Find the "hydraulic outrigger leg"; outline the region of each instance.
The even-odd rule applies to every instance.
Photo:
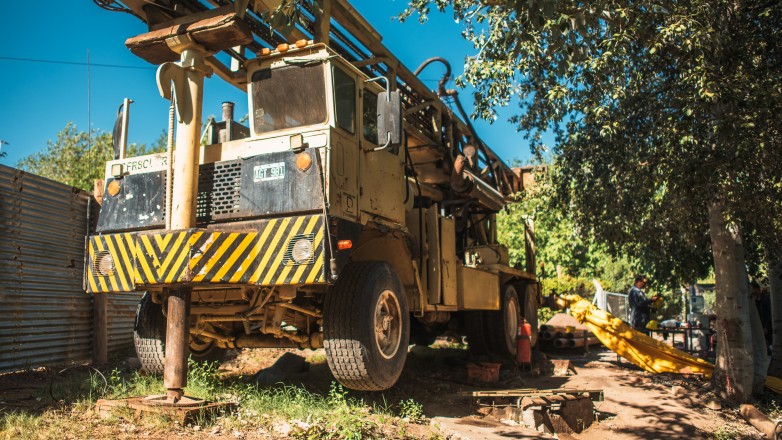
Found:
[[[198,179],[199,145],[204,77],[211,75],[211,69],[203,63],[207,52],[186,36],[171,37],[167,42],[170,48],[182,56],[178,63],[166,63],[160,66],[157,77],[159,90],[164,98],[175,100],[178,118],[174,158],[177,165],[174,169],[172,198],[168,203],[166,212],[170,219],[170,230],[183,230],[195,227]],[[165,399],[167,403],[177,403],[182,399],[187,381],[189,342],[189,318],[191,298],[191,287],[181,286],[168,291],[167,300],[167,321],[164,384],[167,390]],[[171,181],[170,174],[167,181]]]

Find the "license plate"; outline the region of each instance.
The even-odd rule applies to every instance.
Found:
[[[254,182],[270,181],[271,180],[283,179],[285,175],[285,162],[280,162],[278,163],[258,165],[256,167],[255,165],[253,174],[254,178]]]

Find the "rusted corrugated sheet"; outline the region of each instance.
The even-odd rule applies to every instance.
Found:
[[[143,292],[131,292],[125,293],[110,294],[108,297],[107,310],[108,334],[108,349],[109,357],[119,355],[129,350],[133,343],[133,332],[136,310]]]
[[[91,197],[88,193],[38,176],[0,165],[0,372],[38,366],[89,361],[92,355],[93,315],[92,297],[83,291],[83,274],[85,238],[88,232],[88,204]],[[139,295],[134,293],[111,298],[108,305],[109,351],[115,353],[131,345],[133,320]]]
[[[84,237],[87,233],[87,214],[89,194],[55,182],[0,165],[0,370],[5,371],[48,364],[90,360],[91,355],[92,309],[91,298],[82,292],[82,282],[84,247]]]

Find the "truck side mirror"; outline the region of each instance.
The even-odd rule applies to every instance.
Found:
[[[382,150],[390,147],[393,149],[402,145],[403,119],[400,91],[394,91],[392,92],[382,92],[378,95],[377,106],[377,112],[378,142],[381,146],[375,149],[375,151]]]

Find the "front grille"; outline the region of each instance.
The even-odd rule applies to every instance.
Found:
[[[227,218],[238,212],[239,208],[242,163],[240,159],[216,163],[202,164],[199,168],[198,191],[196,206],[196,220],[199,225],[208,224],[214,219]],[[165,192],[162,198],[164,207],[166,202]],[[162,217],[165,218],[165,212]]]
[[[242,164],[240,160],[233,160],[214,164],[212,175],[212,183],[210,195],[211,199],[210,211],[212,216],[218,218],[238,212],[240,196]]]

